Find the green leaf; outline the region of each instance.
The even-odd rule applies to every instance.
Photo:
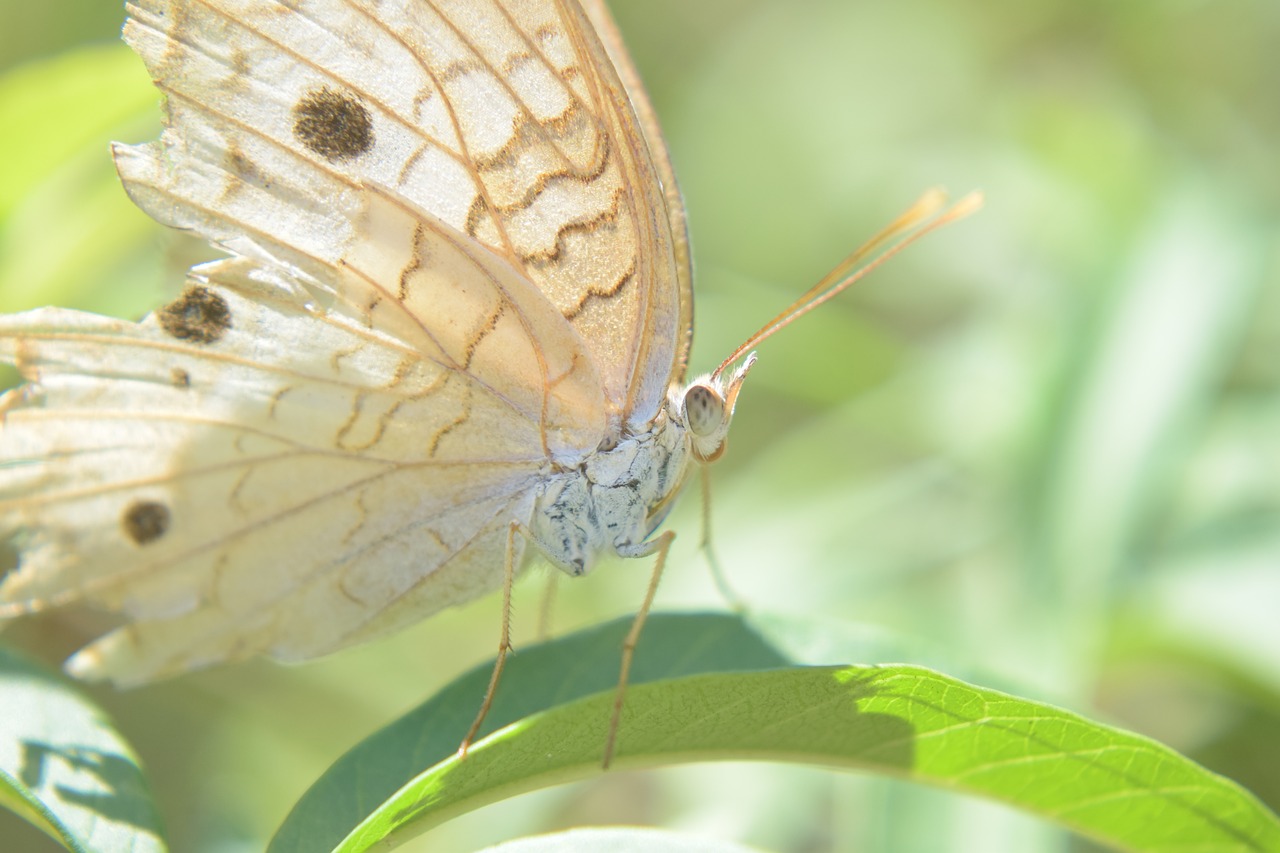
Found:
[[[1280,823],[1249,793],[1149,739],[1117,730],[1046,705],[975,686],[914,666],[795,667],[745,621],[727,616],[657,616],[650,620],[627,698],[614,766],[620,770],[706,760],[780,760],[876,772],[1000,800],[1125,850],[1280,850]],[[478,704],[488,670],[477,669],[343,757],[300,802],[271,845],[271,852],[299,850],[358,851],[403,841],[460,814],[526,791],[598,775],[624,620],[520,653],[507,670],[494,711],[494,725],[517,720],[476,745],[462,762],[452,755]]]
[[[164,851],[158,821],[139,763],[122,737],[114,730],[103,711],[55,675],[0,646],[0,804],[49,834],[69,850],[93,853]]]
[[[7,772],[0,770],[0,805],[12,812],[55,839],[72,849],[76,849],[70,839],[66,838],[46,807],[20,782],[10,776]]]
[[[335,763],[298,802],[269,845],[269,853],[307,853],[334,848],[355,827],[422,770],[454,754],[477,713],[489,679],[492,664],[485,664],[460,677],[425,703],[362,742]],[[627,618],[527,649],[520,649],[510,660],[481,736],[530,715],[616,686],[621,642],[631,622]],[[632,668],[632,684],[709,671],[734,671],[784,667],[794,662],[739,618],[720,615],[686,615],[654,614],[648,622]]]

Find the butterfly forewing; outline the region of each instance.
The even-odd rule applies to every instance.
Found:
[[[661,282],[650,295],[652,301],[674,300],[678,311],[676,361],[672,376],[673,381],[683,381],[692,342],[693,312],[692,267],[683,201],[656,114],[604,0],[582,0],[581,5],[598,40],[590,41],[593,51],[602,48],[605,55],[597,57],[594,66],[615,72],[632,108],[630,115],[638,125],[639,134],[632,134],[628,141],[637,151],[647,151],[647,156],[640,155],[642,160],[650,164],[656,175],[658,186],[665,198],[665,204],[651,210],[664,212],[667,218],[667,228],[660,223],[653,226],[659,237],[669,239],[674,257],[675,295],[670,295],[671,282]]]
[[[665,192],[644,134],[587,18],[573,2],[465,0],[311,0],[290,4],[253,0],[149,1],[132,5],[125,37],[143,57],[169,101],[169,129],[161,142],[118,153],[121,174],[138,204],[164,221],[194,229],[221,243],[250,240],[318,278],[348,250],[362,183],[382,184],[502,255],[536,284],[583,336],[601,374],[611,415],[641,424],[655,415],[683,349],[688,301],[683,236],[673,237],[676,196]]]

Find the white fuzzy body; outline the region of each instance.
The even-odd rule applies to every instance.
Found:
[[[538,549],[561,569],[574,576],[586,574],[601,555],[612,553],[631,557],[662,520],[688,473],[691,457],[685,426],[664,411],[649,432],[623,438],[614,448],[593,453],[576,469],[551,477],[536,503],[531,528]]]

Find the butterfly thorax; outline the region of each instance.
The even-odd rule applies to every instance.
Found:
[[[560,472],[548,480],[535,505],[531,531],[541,553],[573,577],[587,573],[602,554],[636,556],[645,551],[643,543],[662,522],[684,484],[693,463],[704,464],[715,460],[722,453],[740,384],[754,361],[753,355],[728,379],[701,377],[687,385],[673,385],[657,417],[643,430],[608,441],[586,457],[578,467]]]
[[[535,505],[531,529],[539,550],[557,566],[574,577],[587,573],[602,554],[614,553],[626,556],[658,526],[684,483],[692,458],[686,426],[664,409],[648,430],[610,442],[588,455],[579,466],[549,478]]]

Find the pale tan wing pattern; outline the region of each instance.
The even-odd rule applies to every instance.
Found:
[[[674,257],[679,310],[676,367],[672,375],[672,382],[684,382],[693,332],[693,311],[692,266],[685,209],[670,157],[654,110],[610,12],[603,0],[581,0],[581,4],[622,83],[623,89],[629,98],[664,196]]]
[[[117,151],[119,169],[134,199],[155,216],[247,253],[249,243],[325,282],[325,271],[349,252],[361,182],[382,184],[504,256],[533,282],[581,334],[601,374],[611,418],[641,425],[655,416],[682,352],[688,300],[681,292],[684,237],[673,238],[670,201],[620,81],[576,0],[296,0],[145,0],[131,6],[125,33],[168,98],[169,128],[160,143]]]
[[[80,653],[70,665],[75,673],[132,683],[262,652],[284,659],[318,655],[385,631],[500,585],[508,524],[528,519],[551,455],[564,457],[598,441],[604,427],[599,379],[573,330],[517,271],[461,234],[386,191],[368,190],[341,292],[379,322],[376,328],[315,304],[313,289],[241,258],[197,268],[183,297],[136,324],[60,309],[38,310],[0,320],[0,358],[16,363],[31,384],[0,397],[0,535],[16,536],[22,563],[0,586],[9,613],[79,600],[120,611],[134,621]],[[421,324],[431,304],[449,312],[449,322]]]

